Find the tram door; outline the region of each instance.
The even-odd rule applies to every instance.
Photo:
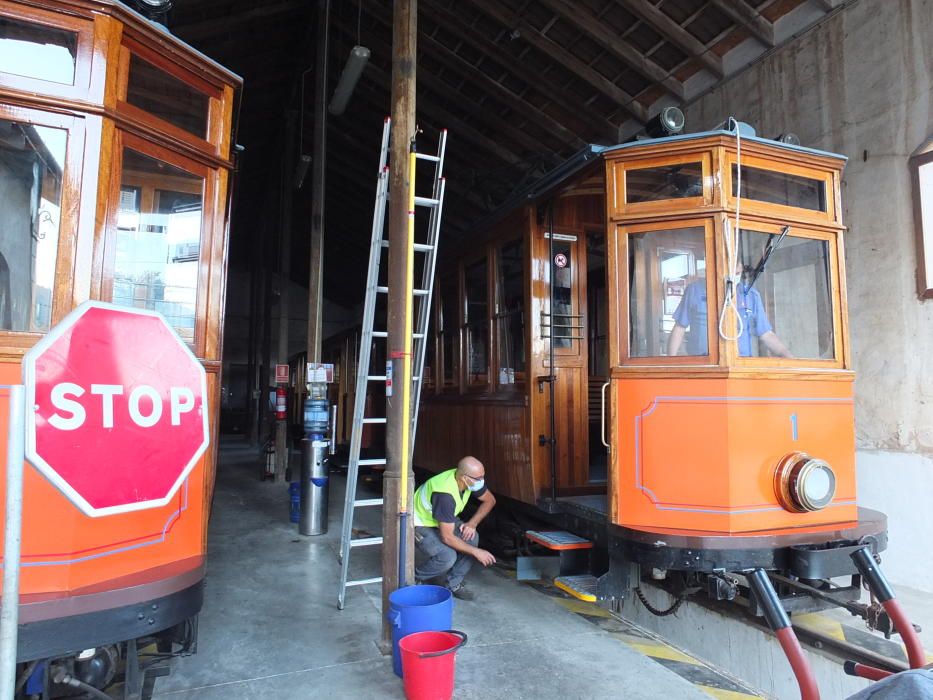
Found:
[[[542,410],[535,411],[535,433],[538,437],[539,455],[549,465],[552,450],[557,476],[557,494],[561,496],[597,493],[604,490],[604,484],[592,484],[590,469],[590,403],[588,358],[587,235],[584,231],[572,232],[558,230],[553,231],[553,241],[548,233],[541,232],[534,255],[540,260],[549,261],[545,273],[545,294],[541,302],[540,330],[536,345],[541,352],[540,372],[537,378],[536,392],[537,404]],[[548,382],[553,377],[553,406]],[[552,434],[555,442],[549,445],[548,439]]]

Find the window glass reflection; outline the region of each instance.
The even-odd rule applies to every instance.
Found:
[[[455,279],[453,283],[445,284],[441,290],[441,314],[439,326],[441,361],[443,369],[443,386],[448,388],[459,386],[458,364],[459,358],[459,322],[458,303],[460,298]]]
[[[121,305],[160,311],[186,342],[193,343],[203,210],[203,179],[171,165],[129,149],[125,149],[117,227],[113,290],[113,302]]]
[[[517,373],[521,380],[525,369],[524,316],[524,242],[519,239],[504,244],[499,248],[498,255],[497,313],[496,322],[498,337],[498,357],[499,385],[515,384]]]
[[[655,357],[671,355],[709,356],[708,337],[708,323],[710,303],[707,297],[705,247],[705,230],[702,226],[688,228],[651,231],[629,235],[630,323],[630,357]]]
[[[488,332],[488,303],[487,262],[485,258],[465,268],[466,314],[468,384],[486,383],[488,362],[487,342]]]
[[[77,42],[77,33],[67,30],[30,23],[7,17],[0,17],[0,71],[31,78],[70,85],[74,85]]]
[[[50,326],[52,297],[61,221],[63,172],[68,134],[65,130],[0,119],[0,247],[0,329],[16,331],[47,331]]]
[[[133,54],[131,58],[127,91],[127,102],[156,116],[203,139],[207,137],[209,97],[181,80],[162,70]]]
[[[626,203],[634,203],[703,196],[702,162],[694,162],[639,168],[630,168],[626,170]]]
[[[817,211],[826,211],[826,189],[824,181],[793,174],[773,171],[742,165],[742,197],[765,202]],[[734,197],[738,190],[738,165],[732,164],[732,188]]]
[[[744,278],[737,300],[744,322],[743,332],[739,339],[739,355],[745,357],[763,356],[796,357],[810,359],[834,359],[833,321],[828,242],[794,235],[792,231],[781,240],[780,233],[768,233],[742,229],[739,249]],[[766,255],[769,245],[772,252]]]

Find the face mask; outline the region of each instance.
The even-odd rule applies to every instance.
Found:
[[[472,492],[476,492],[484,488],[484,479],[480,479],[470,484],[466,487]]]

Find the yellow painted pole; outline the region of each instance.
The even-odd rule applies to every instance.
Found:
[[[409,155],[408,226],[405,248],[404,321],[404,348],[402,356],[402,368],[400,380],[400,394],[402,419],[401,432],[401,454],[402,460],[399,499],[399,560],[398,565],[399,585],[404,586],[406,582],[407,546],[407,522],[409,507],[409,475],[411,463],[411,418],[412,354],[413,344],[412,329],[414,282],[415,195],[416,153],[416,139],[412,137]]]

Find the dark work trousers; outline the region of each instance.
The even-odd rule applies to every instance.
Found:
[[[459,552],[443,543],[440,537],[438,528],[416,526],[414,532],[416,548],[415,575],[419,580],[426,581],[446,575],[447,586],[452,589],[459,586],[470,569],[474,559],[472,555]],[[455,534],[463,540],[460,530],[461,522],[458,518],[454,525]],[[478,534],[466,541],[473,546],[478,546],[479,538]]]

